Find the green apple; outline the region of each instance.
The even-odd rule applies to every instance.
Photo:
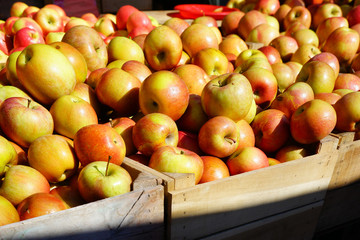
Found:
[[[0,104],[7,99],[11,97],[21,97],[31,99],[31,97],[25,92],[19,88],[16,87],[11,85],[7,85],[3,86],[0,86]]]
[[[111,62],[117,60],[126,60],[124,61],[132,60],[136,60],[142,63],[146,62],[145,61],[145,58],[144,53],[141,47],[133,40],[129,38],[121,36],[117,36],[110,40],[110,41],[107,47],[108,54],[108,58],[109,62]]]
[[[6,169],[8,164],[10,164],[16,160],[16,158],[17,154],[15,149],[13,146],[7,139],[0,135],[0,176],[2,176]]]
[[[89,164],[83,168],[79,174],[78,179],[78,185],[79,191],[81,195],[85,201],[90,202],[106,198],[111,197],[130,192],[131,188],[132,179],[129,173],[122,167],[118,165],[108,162],[100,161],[96,161]]]
[[[192,59],[192,63],[204,69],[205,73],[210,76],[218,76],[223,74],[228,73],[228,66],[229,62],[225,54],[218,49],[214,48],[207,48],[199,51]]]

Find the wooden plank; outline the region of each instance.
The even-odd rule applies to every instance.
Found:
[[[319,232],[333,228],[354,220],[360,218],[360,183],[356,183],[351,185],[329,191],[327,192],[324,204],[319,221],[317,228],[317,232]]]
[[[199,185],[187,189],[170,191],[166,206],[168,206],[167,212],[170,225],[168,228],[168,237],[172,239],[192,239],[207,235],[254,221],[269,216],[315,202],[323,200],[328,186],[337,157],[337,151],[313,155],[306,158],[277,165],[262,169]]]
[[[315,203],[279,214],[247,224],[202,238],[202,240],[236,240],[241,239],[264,240],[269,240],[288,239],[297,240],[312,239],[320,212],[322,207],[323,201],[320,201]]]

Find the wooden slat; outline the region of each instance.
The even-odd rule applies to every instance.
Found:
[[[169,206],[168,213],[168,217],[171,221],[168,234],[171,239],[190,239],[208,235],[220,231],[240,225],[315,202],[323,200],[328,186],[337,157],[337,151],[326,154],[318,154],[307,157],[298,161],[293,161],[246,173],[204,184],[200,184],[190,188],[181,190],[170,191],[167,206]]]
[[[202,238],[202,240],[236,240],[241,239],[264,240],[269,240],[290,239],[294,240],[299,239],[299,240],[312,239],[320,212],[322,207],[323,201],[320,201],[315,203],[266,218],[247,224]]]

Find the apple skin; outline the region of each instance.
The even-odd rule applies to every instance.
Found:
[[[145,115],[151,113],[157,112],[165,114],[172,118],[175,121],[179,119],[185,111],[188,105],[189,99],[189,92],[188,88],[183,80],[175,73],[168,70],[160,70],[153,73],[142,82],[139,91],[139,103],[140,109]]]
[[[284,146],[276,152],[275,158],[281,162],[286,162],[295,160],[303,158],[310,155],[310,152],[303,146],[292,144]]]
[[[294,111],[300,106],[306,102],[314,99],[314,93],[310,85],[304,82],[296,82],[291,85],[282,93],[277,95],[277,96],[270,106],[270,108],[275,109],[277,109],[281,111],[285,114],[288,119],[290,119]]]
[[[290,5],[286,4],[281,4],[276,12],[273,16],[278,20],[280,28],[280,31],[284,31],[285,29],[284,24],[284,20],[286,16],[288,13],[292,8]]]
[[[258,10],[263,13],[269,15],[274,15],[279,8],[280,6],[280,1],[278,0],[258,0],[254,8],[256,10]]]
[[[40,33],[35,30],[31,28],[25,27],[16,32],[13,39],[13,44],[14,48],[26,47],[31,44],[37,43],[41,43],[44,44],[45,42],[44,38],[43,37]]]
[[[107,47],[105,43],[97,32],[92,27],[87,26],[79,25],[81,26],[76,26],[68,30],[63,37],[62,42],[65,42],[71,45],[80,51],[86,60],[88,69],[92,71],[96,69],[106,67],[108,60],[108,56]]]
[[[99,119],[101,119],[101,118],[107,109],[107,108],[100,103],[93,88],[87,84],[83,82],[78,82],[75,87],[73,92],[70,95],[81,98],[82,99],[87,102],[92,106],[96,113]]]
[[[218,49],[216,48],[207,48],[200,50],[192,59],[192,63],[204,69],[205,73],[210,76],[218,76],[224,74],[228,72],[228,66],[229,62],[225,54]]]
[[[273,72],[274,75],[277,81],[278,89],[279,93],[281,93],[285,91],[285,89],[295,82],[295,77],[293,71],[286,63],[280,62],[279,63],[275,63],[271,65]]]
[[[45,43],[48,44],[56,42],[61,42],[62,39],[65,34],[65,32],[51,32],[47,34],[45,38]]]
[[[91,27],[94,27],[95,23],[97,22],[98,18],[94,13],[90,12],[87,12],[83,14],[82,13],[81,18],[87,21]]]
[[[190,26],[190,24],[188,22],[181,18],[176,17],[172,17],[168,19],[162,24],[171,28],[180,36],[186,28]]]
[[[111,119],[106,123],[103,124],[108,125],[115,129],[122,137],[125,143],[126,149],[126,156],[132,155],[136,153],[137,151],[132,139],[132,134],[133,128],[136,123],[134,120],[128,117],[118,117],[120,118]]]
[[[324,52],[329,52],[334,54],[338,58],[340,65],[344,65],[346,66],[350,64],[354,57],[359,47],[360,39],[358,32],[348,27],[341,27],[336,29],[329,35],[324,44],[321,50]]]
[[[360,16],[359,18],[360,11],[360,7],[356,6],[354,6],[348,13],[346,17],[349,23],[350,28],[351,27],[359,23],[360,23]]]
[[[129,17],[134,11],[138,11],[139,10],[135,7],[131,5],[123,5],[117,10],[116,17],[116,24],[118,29],[126,29],[126,23]]]
[[[103,74],[95,89],[96,95],[100,103],[108,106],[113,109],[121,116],[131,116],[135,114],[139,111],[139,90],[142,84],[139,79],[127,72],[119,68],[112,68]]]
[[[44,175],[48,181],[54,183],[61,182],[69,178],[75,174],[78,168],[79,163],[75,154],[74,148],[61,136],[52,134],[51,135],[47,135],[37,138],[29,147],[27,154],[29,165]]]
[[[189,64],[184,64],[176,67],[173,71],[175,73],[180,76],[180,78],[184,81],[187,86],[189,90],[189,94],[194,94],[201,95],[203,89],[206,84],[210,81],[210,77],[209,76],[205,71],[204,69],[199,66],[194,64],[188,63]]]
[[[99,161],[103,161],[107,162],[109,157],[111,156],[111,162],[117,165],[121,165],[126,154],[126,150],[125,143],[120,134],[116,130],[109,126],[101,124],[91,124],[83,127],[77,131],[75,135],[73,140],[75,152],[82,166],[86,166],[88,164],[92,162]]]
[[[90,73],[85,81],[85,83],[92,87],[94,89],[95,89],[97,85],[100,80],[102,75],[107,71],[110,69],[106,67],[102,68],[100,68],[90,72]]]
[[[257,50],[259,50],[265,54],[270,64],[272,65],[276,63],[282,63],[282,60],[279,51],[275,48],[271,46],[268,45],[266,46],[261,47]]]
[[[237,31],[238,35],[242,37],[244,39],[246,39],[251,31],[253,29],[257,26],[261,24],[267,23],[267,21],[265,15],[266,14],[264,14],[258,10],[252,10],[247,12],[246,12],[244,16],[242,17],[241,18],[238,24]]]
[[[199,183],[203,174],[204,169],[204,165],[202,160],[200,156],[193,152],[189,150],[176,147],[167,145],[169,146],[163,146],[155,150],[150,159],[149,163],[149,167],[161,172],[180,173],[193,173],[195,176],[195,184]]]
[[[201,156],[202,161],[203,159],[204,167],[204,171],[201,179],[198,183],[204,183],[214,181],[216,180],[225,178],[230,176],[230,173],[228,168],[224,161],[222,159],[212,156]]]
[[[239,73],[229,73],[218,76],[207,83],[204,87],[203,91],[201,95],[201,101],[204,112],[210,117],[219,116],[226,116],[230,118],[235,121],[239,121],[245,117],[249,111],[252,104],[253,98],[253,91],[250,83],[248,79],[243,75]]]
[[[43,31],[39,24],[33,19],[29,17],[21,17],[17,19],[12,26],[12,34],[16,34],[16,32],[25,27],[28,27],[33,29],[37,31],[42,36],[44,36]]]
[[[254,97],[255,101],[256,104],[263,108],[267,108],[275,98],[277,94],[278,87],[277,80],[275,76],[272,72],[262,68],[253,68],[244,72],[243,74],[249,81],[252,87]]]
[[[326,63],[334,70],[335,76],[336,77],[337,77],[340,71],[340,66],[338,58],[332,53],[328,52],[322,52],[314,56],[309,60],[307,61],[321,61]]]
[[[66,204],[68,208],[70,208],[82,205],[86,203],[84,199],[81,196],[78,190],[77,184],[77,180],[78,174],[76,174],[76,175],[72,177],[70,181],[74,181],[73,178],[76,178],[76,187],[71,184],[67,185],[63,185],[57,186],[51,189],[50,193],[62,201]]]
[[[331,17],[326,19],[320,23],[316,29],[316,34],[318,37],[320,46],[322,46],[330,34],[336,29],[340,27],[349,27],[349,24],[346,18],[342,16],[338,16],[340,17]]]
[[[310,11],[304,6],[295,6],[288,12],[284,19],[284,23],[283,21],[284,27],[286,29],[288,29],[290,25],[294,23],[294,22],[298,22],[302,23],[305,27],[306,28],[310,28],[311,23],[312,21],[312,17]]]
[[[140,82],[143,82],[145,79],[146,78],[151,75],[152,72],[148,66],[143,63],[140,62],[135,60],[128,60],[130,61],[126,61],[122,66],[121,69],[131,74],[140,80]]]
[[[74,68],[66,56],[56,49],[45,44],[31,44],[24,49],[17,58],[16,66],[16,70],[19,81],[30,94],[39,102],[46,105],[51,104],[59,97],[71,93],[74,89],[76,82],[76,76]]]
[[[292,36],[280,35],[272,40],[269,44],[271,46],[272,46],[278,50],[282,59],[283,62],[287,62],[290,61],[291,57],[296,50],[297,50],[299,46],[295,38],[291,37]]]
[[[246,49],[240,52],[236,58],[235,65],[235,67],[237,67],[243,64],[249,60],[255,58],[262,58],[266,60],[267,60],[267,58],[266,54],[262,52],[262,51],[258,49],[254,49],[250,48],[251,49]]]
[[[23,147],[27,147],[37,138],[41,136],[53,133],[54,129],[54,122],[49,110],[48,110],[37,102],[21,97],[12,97],[7,99],[1,104],[0,109],[1,116],[0,117],[0,125],[2,130],[8,138]]]
[[[40,9],[39,7],[33,6],[28,6],[23,12],[20,17],[27,17],[34,18],[34,17],[36,14]]]
[[[360,119],[360,113],[358,107],[357,109],[357,105],[360,101],[360,93],[358,92],[350,92],[341,97],[337,102],[333,105],[336,112],[337,118],[336,129],[340,131],[346,131],[353,132],[358,130],[358,123]]]
[[[184,30],[180,37],[182,41],[183,49],[190,57],[191,58],[196,55],[196,53],[200,51],[202,49],[209,48],[213,48],[218,49],[219,42],[214,32],[208,26],[201,24],[193,24]]]
[[[77,17],[71,17],[66,23],[64,27],[64,32],[66,32],[72,28],[76,26],[83,26],[90,27],[90,24],[85,20],[81,18]],[[97,31],[94,28],[95,32]],[[102,35],[100,32],[99,35]],[[104,38],[106,37],[103,34]]]
[[[254,132],[255,138],[255,146],[259,148],[266,153],[270,152],[274,152],[281,148],[288,140],[290,136],[290,127],[289,120],[283,112],[279,110],[275,109],[266,109],[266,110],[259,112],[255,117],[251,124],[251,126]]]
[[[198,142],[198,136],[197,134],[185,131],[180,130],[178,131],[179,137],[177,147],[183,148],[194,152],[200,156],[204,155],[203,151],[200,148]]]
[[[5,86],[0,86],[0,104],[5,100],[11,97],[21,97],[25,98],[30,99],[32,98],[25,92],[19,88],[11,85],[3,85]]]
[[[320,53],[321,53],[320,49],[311,44],[304,44],[298,47],[298,48],[293,54],[290,60],[290,61],[297,62],[298,62],[303,65],[309,60],[316,55]]]
[[[177,125],[180,131],[181,130],[188,131],[194,133],[198,133],[201,127],[209,118],[207,114],[204,111],[202,107],[201,100],[201,96],[199,95],[194,94],[190,94],[189,99],[189,103],[184,113],[176,122]]]
[[[144,43],[144,53],[147,61],[151,68],[156,71],[163,70],[169,70],[175,67],[178,63],[181,57],[183,48],[182,41],[179,35],[171,28],[167,26],[163,25],[153,29],[146,37]]]
[[[20,221],[20,218],[18,213],[16,209],[13,204],[4,197],[0,195],[0,226],[2,226]]]
[[[142,63],[146,62],[145,61],[145,58],[144,53],[140,46],[134,41],[133,40],[126,37],[121,36],[117,36],[110,40],[110,41],[107,47],[109,63],[113,61],[121,59],[122,60],[136,60]]]
[[[328,18],[333,17],[339,17],[343,16],[342,13],[341,7],[338,5],[334,3],[330,2],[326,2],[321,4],[316,8],[316,9],[312,15],[312,20],[311,25],[312,29],[316,29],[319,25],[322,22]]]
[[[297,76],[296,81],[297,82],[305,82],[309,84],[312,88],[315,94],[323,92],[332,92],[334,88],[335,84],[336,77],[333,69],[327,63],[320,61],[310,61],[306,63],[305,63],[301,69],[301,70]]]
[[[23,12],[28,6],[26,3],[19,1],[20,2],[15,2],[11,4],[10,11],[10,16],[15,16],[19,17],[21,16]]]
[[[227,157],[233,153],[237,149],[239,142],[239,126],[233,120],[228,117],[224,116],[217,116],[209,119],[200,129],[198,135],[198,140],[200,149],[206,154],[221,158]]]
[[[255,134],[251,126],[246,120],[243,119],[237,122],[236,122],[239,128],[239,142],[237,150],[244,147],[255,146]]]
[[[319,93],[314,95],[315,100],[316,99],[320,99],[325,101],[332,105],[334,105],[341,97],[341,95],[334,92],[330,92],[332,93]]]
[[[126,29],[129,33],[129,35],[131,35],[132,31],[139,29],[143,29],[145,34],[145,32],[148,33],[154,28],[150,19],[146,13],[142,11],[133,11],[129,16],[126,23]]]
[[[17,210],[19,214],[20,218],[21,221],[33,218],[68,209],[68,206],[63,202],[50,193],[36,193],[24,199],[17,207]]]
[[[132,136],[135,147],[142,153],[147,156],[151,156],[156,149],[164,145],[177,146],[179,138],[178,129],[176,124],[174,120],[165,114],[159,113],[150,113],[142,117],[138,120],[133,128]]]
[[[77,131],[81,128],[85,126],[98,123],[98,117],[96,112],[90,103],[76,96],[72,95],[64,95],[56,100],[51,106],[49,110],[51,114],[54,121],[54,130],[58,133],[69,138],[73,139]]]
[[[115,32],[117,29],[116,23],[109,18],[104,16],[102,16],[98,18],[93,27],[94,27],[95,30],[103,34],[107,37]]]
[[[47,44],[55,48],[61,52],[65,55],[72,65],[75,71],[76,78],[76,82],[85,82],[86,78],[87,78],[88,70],[86,61],[82,54],[74,47],[71,45],[64,42],[55,42],[53,43]]]
[[[319,38],[315,31],[311,29],[301,29],[296,31],[292,34],[292,38],[293,36],[297,42],[299,46],[301,46],[305,44],[310,44],[314,46],[315,47],[319,48]]]
[[[129,173],[122,167],[113,163],[109,163],[108,169],[107,166],[108,162],[100,161],[97,161],[90,163],[81,170],[78,177],[78,187],[80,194],[85,201],[90,202],[127,193],[131,191],[131,187],[132,179]]]
[[[256,147],[245,147],[238,150],[231,155],[226,161],[226,165],[228,166],[230,173],[230,175],[235,175],[255,170],[267,167],[269,166],[269,163],[267,155],[260,149]]]
[[[225,37],[219,45],[219,50],[225,54],[235,54],[235,60],[237,56],[243,51],[248,49],[248,47],[245,41],[237,35],[232,34]]]
[[[226,37],[228,35],[233,34],[237,34],[237,30],[238,24],[240,20],[245,14],[244,12],[240,11],[235,11],[228,13],[223,19],[221,23],[221,29],[222,35]]]
[[[0,175],[1,177],[8,167],[6,166],[9,164],[16,164],[18,163],[14,161],[16,161],[17,153],[15,149],[8,139],[0,135]]]
[[[33,18],[39,25],[42,28],[43,32],[43,36],[45,36],[50,32],[60,32],[64,31],[64,25],[62,16],[54,9],[48,7],[46,8],[44,7],[39,9],[36,13]]]
[[[341,73],[343,74],[339,74],[335,82],[334,90],[339,89],[349,89],[355,91],[359,91],[360,89],[360,77],[352,73]]]
[[[248,34],[247,39],[246,37],[246,42],[252,42],[261,43],[265,45],[265,46],[269,44],[272,40],[280,35],[279,30],[276,28],[271,26],[267,23],[263,23],[259,25],[258,25],[251,30]]]
[[[298,107],[291,117],[290,122],[290,129],[291,135],[296,142],[303,144],[309,144],[314,143],[319,141],[325,137],[333,131],[337,122],[337,115],[335,110],[333,106],[327,102],[319,99],[315,99],[309,101]]]
[[[2,184],[0,188],[0,195],[4,197],[10,201],[15,207],[23,200],[29,196],[35,193],[41,192],[48,193],[50,192],[50,185],[46,178],[37,170],[29,166],[21,165],[12,165],[5,174]]]

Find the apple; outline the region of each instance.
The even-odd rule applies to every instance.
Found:
[[[60,96],[68,94],[72,92],[76,83],[76,76],[74,68],[66,56],[56,49],[46,44],[31,44],[24,49],[17,58],[16,66],[16,70],[19,81],[30,94],[41,103],[46,105],[51,104]]]
[[[285,89],[295,82],[295,76],[292,69],[285,63],[281,62],[279,62],[271,65],[273,72],[274,75],[277,81],[278,90],[280,93],[284,92]]]
[[[7,171],[2,181],[2,184],[0,188],[0,195],[4,197],[10,201],[15,207],[23,200],[29,196],[33,194],[41,192],[46,193],[50,193],[50,185],[46,178],[38,171],[30,166],[22,165],[12,165]]]
[[[14,2],[11,4],[10,11],[10,16],[15,16],[19,17],[21,16],[23,12],[28,6],[25,2],[17,1],[19,2]]]
[[[70,95],[81,98],[82,99],[89,103],[92,106],[96,113],[99,119],[100,118],[101,118],[104,113],[107,109],[107,108],[102,105],[99,101],[96,95],[95,91],[92,87],[87,84],[82,82],[78,82],[75,87],[73,92]]]
[[[136,123],[133,128],[132,135],[133,142],[138,151],[147,156],[151,156],[156,149],[162,146],[168,145],[173,146],[177,146],[179,138],[178,130],[177,126],[175,122],[172,118],[165,114],[161,113],[149,113],[139,119]]]
[[[300,45],[296,51],[295,51],[291,57],[290,61],[297,62],[298,62],[303,65],[309,60],[316,55],[320,53],[321,53],[320,49],[311,44],[302,44],[304,45]]]
[[[292,35],[292,36],[297,42],[299,46],[299,47],[303,45],[308,44],[312,45],[317,48],[319,48],[319,36],[314,30],[310,29],[302,29],[295,31]]]
[[[224,38],[219,45],[219,50],[225,54],[227,54],[229,53],[234,55],[236,60],[236,57],[243,51],[249,49],[246,43],[243,39],[239,37],[235,37],[228,35],[229,36],[225,37]]]
[[[140,82],[143,82],[145,79],[146,78],[151,75],[152,72],[149,67],[145,64],[136,60],[127,60],[121,67],[121,69],[131,74],[140,80]]]
[[[186,28],[190,26],[190,23],[189,23],[185,20],[181,18],[176,17],[172,17],[168,19],[162,24],[169,27],[175,31],[180,37],[181,35]]]
[[[283,25],[284,23],[284,28],[287,29],[292,23],[297,22],[301,22],[305,27],[306,28],[310,28],[312,21],[312,17],[310,11],[304,6],[295,6],[288,12],[284,19]]]
[[[269,163],[267,155],[260,149],[256,147],[245,147],[238,150],[231,155],[226,161],[226,165],[227,165],[229,169],[230,175],[235,175],[255,170],[267,167],[269,166]]]
[[[266,14],[264,14],[258,10],[253,10],[246,12],[243,17],[242,16],[238,24],[237,31],[238,35],[240,35],[243,39],[247,39],[248,36],[252,29],[261,24],[267,23],[267,21],[265,15]]]
[[[189,150],[176,147],[175,146],[167,145],[156,149],[154,153],[151,156],[149,163],[149,167],[161,172],[180,173],[193,173],[195,177],[195,184],[199,183],[203,174],[204,169],[204,165],[202,160],[200,156],[193,152]]]
[[[360,118],[358,117],[360,116],[359,111],[357,107],[356,107],[359,101],[360,103],[360,92],[349,92],[340,98],[333,106],[336,112],[337,120],[336,125],[336,129],[340,131],[344,131],[353,132],[358,130],[358,123]]]
[[[253,130],[250,124],[245,119],[239,120],[241,121],[236,122],[239,128],[239,142],[237,150],[244,147],[255,146],[255,135]]]
[[[51,194],[62,201],[67,205],[67,208],[70,208],[82,205],[86,203],[84,199],[81,196],[78,190],[78,186],[75,187],[70,184],[71,185],[60,185],[55,187],[51,189],[50,194]],[[78,175],[74,175],[71,179],[76,178],[76,186],[77,184],[77,179]]]
[[[19,145],[12,141],[9,141],[10,143],[14,148],[16,152],[16,155],[14,160],[14,164],[21,165],[28,165],[27,153],[27,149],[19,146]]]
[[[106,67],[108,60],[108,54],[106,45],[98,33],[92,28],[87,26],[79,25],[81,26],[76,26],[68,30],[63,37],[62,42],[66,42],[74,47],[82,53],[87,63],[87,66],[90,71],[94,71],[96,69]]]
[[[222,19],[220,28],[223,36],[225,37],[228,35],[233,34],[237,34],[237,28],[240,20],[245,14],[244,12],[240,11],[233,11],[224,16],[224,18]]]
[[[205,25],[201,24],[191,24],[189,27],[184,30],[180,37],[182,41],[183,49],[190,57],[191,58],[196,55],[196,53],[200,51],[202,49],[209,48],[213,48],[218,49],[218,44],[219,46],[218,40],[216,35],[211,28]]]
[[[254,10],[258,10],[263,13],[269,15],[274,15],[279,8],[280,6],[280,1],[278,0],[260,0],[258,1],[257,1],[255,6],[254,9]]]
[[[122,137],[116,130],[109,126],[102,124],[93,124],[82,127],[78,130],[75,135],[73,140],[75,152],[82,166],[86,166],[88,164],[92,162],[99,161],[103,161],[107,162],[109,157],[111,157],[111,162],[117,165],[121,165],[126,154],[126,150],[125,143]]]
[[[116,130],[122,137],[125,143],[126,151],[126,156],[132,155],[136,153],[137,151],[132,139],[132,134],[133,128],[136,122],[132,119],[128,117],[120,117],[113,119],[109,119],[109,121],[103,124],[110,126]]]
[[[83,19],[87,21],[91,27],[94,27],[95,23],[97,22],[98,18],[94,13],[90,12],[86,12],[82,14],[81,17]]]
[[[267,46],[260,47],[258,50],[265,54],[270,64],[272,65],[276,63],[282,63],[282,60],[280,54],[278,50],[272,46],[267,45]]]
[[[228,72],[228,66],[229,62],[227,58],[223,52],[216,48],[207,48],[200,50],[192,59],[192,63],[204,69],[205,73],[210,76],[218,76],[224,74]]]
[[[349,23],[350,28],[351,27],[359,23],[360,23],[359,12],[360,14],[360,7],[357,6],[359,5],[354,5],[354,6],[348,13],[346,17]]]
[[[314,99],[314,93],[312,88],[308,83],[304,82],[298,82],[291,84],[285,91],[277,95],[277,96],[270,106],[270,108],[275,109],[277,109],[283,112],[288,119],[290,119],[294,111],[300,106],[306,102]]]
[[[320,23],[316,29],[316,34],[318,37],[320,46],[322,46],[330,34],[336,29],[342,27],[349,27],[349,24],[346,18],[342,16],[338,16],[340,17],[331,17],[326,19]]]
[[[322,22],[326,19],[332,17],[339,17],[343,16],[342,13],[341,7],[338,5],[334,3],[330,2],[326,2],[321,4],[320,4],[312,15],[311,27],[314,29],[316,29],[319,25]]]
[[[339,74],[335,81],[335,83],[334,90],[339,89],[350,89],[354,91],[359,91],[360,89],[360,77],[352,73],[341,73],[343,74]]]
[[[119,68],[112,68],[107,71],[102,75],[100,80],[96,86],[95,91],[97,97],[100,103],[110,107],[114,110],[121,116],[131,116],[139,111],[139,90],[142,84],[139,79],[127,72]]]
[[[253,99],[249,112],[247,114],[242,120],[246,120],[245,121],[250,124],[253,120],[256,114],[264,109],[261,108],[261,107],[256,104],[255,99]]]
[[[12,203],[4,197],[0,195],[0,226],[2,226],[20,221],[20,218],[18,213],[16,209]]]
[[[299,46],[295,38],[291,37],[292,36],[280,35],[272,40],[269,44],[271,46],[272,46],[278,50],[282,59],[283,63],[284,62],[290,61],[291,57],[296,50],[297,50]]]
[[[206,154],[221,158],[227,157],[233,153],[237,149],[239,142],[239,128],[235,121],[228,117],[224,116],[216,116],[206,121],[200,129],[198,135],[198,140],[200,149]]]
[[[266,109],[266,110],[259,112],[255,117],[251,124],[255,137],[255,146],[259,148],[265,152],[274,152],[284,146],[289,139],[290,135],[290,126],[288,117],[282,111],[275,109]]]
[[[6,35],[13,36],[15,32],[13,31],[13,27],[14,23],[21,17],[13,16],[11,16],[5,20],[4,27],[3,26],[4,30],[4,31]]]
[[[9,37],[11,36],[5,34],[5,32],[0,30],[0,52],[1,50],[4,54],[9,55],[10,50],[13,48],[13,37]]]
[[[54,183],[61,182],[69,178],[76,173],[79,164],[75,154],[74,148],[62,137],[58,135],[50,134],[38,138],[30,145],[27,154],[29,165],[44,175],[48,181]]]
[[[50,8],[56,10],[60,16],[64,19],[66,19],[67,16],[65,11],[64,8],[58,5],[49,3],[47,4],[45,4],[44,7],[46,8]]]
[[[30,99],[32,98],[25,92],[19,88],[11,85],[0,86],[0,104],[5,100],[11,97],[22,97]]]
[[[53,195],[49,193],[35,193],[33,194],[22,201],[21,201],[17,207],[17,210],[19,214],[21,222],[22,221],[28,219],[45,215],[57,212],[68,209],[68,207],[64,202],[57,198]]]
[[[266,55],[262,51],[258,49],[254,49],[250,48],[251,49],[246,49],[241,52],[240,53],[237,57],[235,63],[235,67],[237,67],[243,64],[247,61],[253,58],[262,58],[266,60],[268,60]],[[270,64],[269,65],[270,67]]]
[[[277,80],[275,76],[272,72],[267,70],[263,68],[252,68],[242,73],[248,80],[251,85],[254,99],[256,104],[263,108],[267,108],[275,98],[277,94],[278,89]]]
[[[278,9],[273,16],[278,20],[280,28],[280,31],[284,31],[285,29],[284,24],[284,20],[286,16],[288,13],[292,8],[290,5],[286,4],[281,4]]]
[[[320,61],[310,61],[306,63],[305,63],[302,68],[298,75],[297,74],[296,82],[305,82],[309,84],[312,88],[315,94],[323,92],[332,92],[334,88],[335,84],[336,77],[333,69],[327,63]]]
[[[165,25],[163,25],[153,29],[146,37],[144,43],[144,52],[146,59],[148,63],[152,69],[157,71],[162,70],[169,70],[175,67],[178,63],[181,57],[183,48],[181,39],[179,35],[171,28]]]
[[[188,88],[183,80],[175,73],[168,70],[160,70],[153,73],[143,81],[140,87],[139,92],[139,103],[140,109],[145,115],[151,113],[157,112],[165,114],[172,118],[175,121],[179,119],[183,114],[188,106],[189,98],[189,92]]]
[[[197,65],[188,63],[190,64],[184,64],[177,67],[172,71],[181,77],[180,78],[184,81],[188,88],[190,94],[194,94],[201,95],[203,89],[206,84],[210,81],[210,77],[209,76],[205,71],[204,69]]]
[[[281,162],[274,158],[272,158],[268,157],[269,165],[270,166],[276,165],[281,163]]]
[[[12,34],[14,34],[21,29],[25,27],[28,27],[33,29],[37,31],[40,35],[44,36],[43,31],[41,27],[34,19],[27,17],[20,17],[13,23],[12,28]]]
[[[325,101],[331,104],[332,105],[334,105],[341,97],[341,95],[334,92],[330,92],[332,93],[319,93],[314,95],[315,100],[316,99],[320,99]]]
[[[201,100],[201,96],[196,94],[190,94],[189,97],[189,103],[183,115],[176,122],[179,129],[184,131],[188,131],[194,133],[198,133],[201,127],[209,118],[202,108]]]
[[[14,147],[10,142],[9,140],[8,140],[4,137],[0,135],[0,176],[2,176],[4,174],[8,167],[6,166],[9,164],[16,164],[18,163],[14,161],[16,161],[17,153]]]
[[[143,51],[139,45],[131,39],[127,38],[128,37],[117,36],[117,37],[112,38],[107,47],[108,54],[108,58],[109,62],[110,62],[121,59],[122,60],[136,60],[142,63],[146,62],[145,61],[145,56]]]
[[[245,41],[250,42],[262,43],[266,46],[269,45],[269,44],[272,40],[280,35],[279,30],[276,28],[271,26],[267,23],[262,23],[253,28],[248,34]]]
[[[200,156],[201,156],[204,154],[202,150],[200,148],[198,142],[198,135],[195,133],[190,132],[181,130],[178,131],[179,137],[177,147],[183,148],[191,151],[194,152]]]
[[[290,119],[290,129],[291,135],[295,141],[301,144],[309,144],[314,143],[319,141],[325,137],[333,131],[337,122],[337,114],[333,106],[327,102],[319,99],[316,99],[308,101],[296,109],[296,110],[292,115]]]
[[[83,168],[80,172],[78,178],[78,187],[80,194],[85,201],[90,202],[123,194],[127,193],[131,191],[131,187],[132,179],[128,171],[122,167],[116,164],[109,162],[99,161],[95,161],[90,163]]]
[[[128,156],[127,157],[146,166],[148,166],[150,159],[150,157],[143,154],[139,152],[136,153]]]
[[[19,89],[24,90],[24,88],[20,82],[17,76],[16,67],[16,63],[17,59],[21,52],[22,51],[16,51],[12,53],[11,53],[7,59],[6,62],[6,78],[12,86],[13,86]]]
[[[308,156],[311,155],[311,154],[308,149],[307,149],[303,146],[298,145],[294,144],[292,144],[284,146],[276,152],[275,158],[282,163],[285,162],[291,161],[303,158]]]
[[[56,42],[61,42],[63,37],[65,34],[65,32],[51,32],[47,34],[45,38],[45,42],[46,44],[50,44]]]
[[[131,5],[123,5],[117,10],[116,17],[116,24],[118,29],[124,29],[126,28],[126,24],[129,17],[134,11],[138,11],[139,10],[135,7]]]
[[[321,61],[327,63],[334,71],[336,77],[337,77],[340,71],[340,66],[338,58],[332,53],[330,52],[322,52],[312,57],[309,61]]]
[[[45,36],[50,32],[60,32],[64,31],[63,17],[54,9],[47,7],[43,7],[39,11],[38,10],[34,16],[34,20],[38,23],[42,30],[43,31],[43,35]]]
[[[53,133],[54,127],[54,123],[51,115],[49,111],[44,107],[38,103],[27,98],[21,97],[12,97],[5,100],[0,106],[0,125],[2,130],[8,138],[23,147],[27,147],[37,138],[41,136]]]
[[[72,28],[76,26],[83,26],[90,27],[92,28],[89,23],[85,20],[79,17],[71,17],[65,24],[64,28],[64,32],[66,32],[70,30]],[[95,30],[94,28],[95,32],[98,32]],[[99,34],[101,34],[100,32]]]
[[[59,97],[51,106],[49,110],[51,114],[54,121],[54,130],[58,133],[69,138],[73,139],[77,131],[81,128],[88,125],[98,123],[98,117],[96,112],[90,103],[86,101],[79,97],[70,94]]]
[[[33,6],[28,6],[23,12],[20,17],[25,17],[34,18],[34,17],[36,14],[40,9],[39,7]]]
[[[115,32],[117,29],[116,23],[109,18],[103,16],[98,18],[94,25],[94,29],[98,32],[102,33],[103,34],[107,37]]]
[[[203,159],[204,169],[203,174],[201,179],[198,183],[204,183],[214,181],[216,180],[225,178],[230,176],[230,173],[228,168],[224,161],[222,159],[212,156],[201,156],[202,161]]]
[[[248,79],[243,75],[239,73],[228,73],[216,77],[208,82],[204,87],[203,91],[201,95],[201,101],[204,112],[210,117],[220,116],[224,116],[228,117],[234,121],[238,121],[242,119],[246,116],[249,111],[252,104],[253,98],[254,100],[252,87]]]
[[[15,33],[13,40],[13,44],[14,48],[26,47],[27,46],[31,44],[38,43],[45,43],[45,41],[43,37],[40,33],[33,29],[32,28],[24,27]]]
[[[99,68],[90,72],[90,74],[88,74],[88,76],[85,81],[85,83],[89,85],[91,88],[95,89],[97,85],[100,80],[102,75],[107,71],[110,69],[106,67],[102,68]]]
[[[215,18],[211,16],[207,16],[206,15],[197,17],[195,19],[194,18],[191,24],[203,24],[208,26],[209,27],[218,27],[218,26],[217,22]]]
[[[144,31],[144,33],[149,33],[154,27],[150,19],[146,13],[142,11],[133,11],[129,16],[127,19],[126,24],[126,29],[129,33],[130,36],[131,34],[131,32],[138,29],[143,29]]]

